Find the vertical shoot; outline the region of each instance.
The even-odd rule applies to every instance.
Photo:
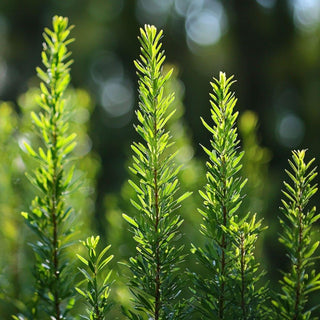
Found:
[[[28,178],[38,190],[38,195],[33,201],[29,212],[22,213],[27,223],[37,236],[36,242],[32,245],[36,258],[35,274],[36,280],[36,291],[41,300],[39,315],[46,314],[52,319],[68,319],[67,314],[72,305],[72,285],[70,277],[67,271],[70,263],[66,255],[66,247],[72,233],[72,229],[67,221],[72,212],[71,208],[66,207],[65,195],[69,190],[73,174],[73,170],[68,165],[68,156],[75,146],[75,134],[68,132],[67,112],[63,95],[70,81],[69,67],[73,61],[68,60],[71,53],[66,49],[73,39],[68,39],[71,28],[68,24],[68,18],[54,16],[53,21],[53,30],[46,28],[43,34],[44,40],[42,55],[43,69],[37,68],[38,75],[41,80],[40,86],[41,92],[38,102],[42,110],[37,114],[31,113],[34,124],[42,141],[42,145],[35,149],[31,145],[25,144],[27,151],[37,161],[38,166]]]
[[[272,319],[272,315],[269,301],[268,288],[260,283],[261,278],[266,274],[261,268],[254,255],[257,240],[261,231],[266,229],[262,227],[262,220],[256,220],[256,214],[252,215],[248,214],[245,218],[238,223],[234,223],[230,226],[234,249],[233,264],[233,271],[229,276],[233,284],[233,303],[228,305],[228,314],[232,313],[237,319],[242,320],[256,319],[263,320]]]
[[[134,181],[129,181],[136,193],[136,198],[131,200],[138,213],[133,219],[125,214],[123,216],[129,223],[134,234],[134,239],[137,243],[137,256],[130,258],[128,265],[133,273],[129,285],[134,297],[134,306],[136,311],[124,311],[129,319],[141,319],[146,316],[155,320],[164,319],[175,319],[180,309],[175,305],[180,292],[179,281],[179,263],[183,260],[182,251],[183,247],[175,244],[180,233],[179,229],[183,221],[175,212],[181,201],[189,195],[188,193],[176,198],[179,183],[177,177],[179,170],[173,162],[174,156],[170,151],[170,133],[164,128],[174,111],[167,112],[173,99],[173,94],[164,95],[164,84],[172,74],[170,70],[166,75],[162,75],[162,68],[165,58],[160,41],[163,33],[152,26],[146,25],[144,29],[140,29],[141,34],[139,38],[141,49],[140,59],[135,62],[139,79],[139,108],[136,113],[139,122],[135,128],[142,141],[132,143],[133,157],[133,164],[131,170],[135,177]]]
[[[92,236],[86,239],[86,241],[82,241],[83,246],[87,249],[87,258],[77,254],[78,259],[81,261],[83,266],[78,269],[83,274],[83,281],[81,281],[84,285],[76,287],[77,292],[84,297],[88,305],[86,310],[89,317],[81,314],[81,318],[93,320],[106,320],[106,315],[110,309],[112,304],[109,300],[110,288],[111,283],[109,281],[111,274],[111,270],[108,270],[108,264],[113,259],[113,255],[105,257],[106,253],[110,249],[110,245],[104,248],[101,252],[97,252],[97,248],[100,238],[99,236],[96,237]]]
[[[320,274],[313,269],[316,258],[314,254],[319,245],[319,241],[314,241],[313,238],[312,226],[320,217],[316,212],[316,207],[308,208],[309,199],[317,192],[317,187],[313,181],[317,174],[316,168],[312,166],[314,159],[306,163],[304,159],[306,150],[292,151],[292,159],[289,163],[291,171],[285,170],[290,179],[291,183],[284,182],[285,189],[282,191],[285,197],[282,201],[282,216],[280,220],[282,231],[280,235],[279,241],[285,246],[290,263],[290,270],[284,274],[280,282],[282,291],[278,296],[278,300],[273,302],[281,319],[295,320],[300,319],[311,319],[312,310],[305,307],[308,300],[309,293],[320,289]]]
[[[199,210],[203,220],[201,227],[201,232],[207,239],[207,243],[204,249],[193,247],[192,251],[197,255],[199,262],[207,268],[212,276],[212,279],[205,279],[200,276],[195,275],[195,290],[200,303],[200,310],[205,318],[228,319],[233,315],[228,312],[228,307],[233,299],[233,285],[231,277],[233,273],[235,258],[233,243],[233,225],[238,226],[238,209],[242,200],[241,191],[246,181],[237,175],[241,168],[240,162],[244,153],[238,153],[239,141],[235,124],[238,113],[234,111],[236,99],[230,89],[233,77],[227,78],[225,74],[221,72],[219,78],[212,81],[213,94],[211,94],[211,116],[214,123],[212,127],[202,119],[203,124],[213,136],[211,143],[211,149],[203,148],[209,158],[207,165],[207,184],[204,191],[199,191],[204,201],[204,209]]]

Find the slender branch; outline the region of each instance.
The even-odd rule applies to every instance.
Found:
[[[94,320],[102,320],[103,318],[101,314],[100,313],[98,299],[98,293],[99,291],[97,281],[97,265],[94,265],[94,289],[95,307],[94,307],[95,309]]]
[[[241,306],[243,317],[244,320],[248,319],[247,318],[246,311],[246,304],[245,293],[246,287],[245,276],[244,271],[245,273],[245,256],[244,239],[244,235],[241,231],[240,238],[240,254],[241,274]]]
[[[310,210],[306,209],[310,199],[318,190],[317,185],[312,183],[317,174],[316,168],[310,168],[315,159],[306,163],[304,159],[307,150],[298,150],[292,152],[292,158],[289,162],[292,172],[285,170],[291,181],[291,185],[284,181],[285,188],[283,192],[285,199],[282,199],[282,205],[281,209],[286,219],[279,218],[283,231],[280,235],[279,241],[286,247],[287,253],[291,263],[290,271],[285,273],[280,281],[281,287],[281,293],[278,294],[278,301],[273,301],[278,313],[286,319],[296,320],[304,318],[310,318],[311,314],[316,308],[306,309],[306,303],[308,300],[308,294],[313,291],[318,290],[320,286],[320,275],[316,275],[316,270],[312,269],[317,258],[313,256],[319,245],[319,241],[312,241],[313,237],[312,225],[319,219],[320,215],[316,213],[316,208],[314,207]]]
[[[41,81],[40,85],[41,93],[38,102],[43,111],[37,114],[32,111],[31,115],[35,125],[42,135],[44,147],[39,147],[37,153],[30,145],[25,144],[29,154],[40,163],[33,176],[29,176],[31,182],[41,190],[41,196],[36,197],[33,203],[31,212],[22,214],[31,228],[41,237],[34,246],[37,258],[36,271],[37,283],[36,287],[37,293],[41,299],[50,318],[59,320],[64,319],[69,310],[67,299],[71,298],[70,284],[65,281],[65,273],[61,274],[61,265],[63,258],[60,251],[60,242],[64,240],[65,233],[60,230],[61,224],[69,218],[68,211],[64,216],[64,203],[63,194],[70,185],[72,174],[66,180],[64,169],[64,160],[75,146],[74,135],[67,132],[68,126],[65,120],[66,111],[62,97],[70,81],[69,67],[73,61],[65,61],[70,55],[66,47],[73,39],[67,39],[71,29],[68,25],[68,19],[56,16],[53,19],[53,31],[46,28],[44,34],[45,41],[42,59],[44,70],[38,67],[37,72]],[[49,264],[49,268],[44,273],[43,264]],[[66,258],[64,265],[69,265]]]
[[[297,320],[299,315],[299,309],[301,293],[301,259],[302,239],[303,228],[302,223],[302,208],[300,202],[301,204],[301,198],[299,197],[298,213],[299,226],[298,246],[297,251],[297,255],[298,257],[296,267],[297,271],[297,282],[295,294],[295,305],[294,310],[295,314],[294,315],[293,320]],[[302,194],[299,191],[299,196]]]
[[[55,104],[53,104],[53,109],[51,113],[51,120],[53,124],[52,142],[51,151],[53,155],[53,184],[52,182],[53,188],[51,198],[51,214],[53,230],[52,229],[53,235],[52,239],[53,257],[53,279],[55,279],[56,284],[54,287],[54,302],[56,317],[56,319],[60,319],[60,313],[61,313],[60,309],[59,284],[60,273],[59,272],[58,242],[58,235],[57,212],[57,203],[58,199],[57,190],[57,158],[56,152],[57,140],[57,124],[55,120]],[[55,87],[55,83],[52,86],[53,89]]]
[[[231,238],[235,239],[236,235],[231,225],[238,227],[239,220],[237,212],[243,198],[241,191],[246,182],[239,174],[243,153],[236,150],[239,143],[236,125],[237,112],[233,112],[237,100],[233,93],[229,91],[233,82],[232,77],[228,78],[221,72],[218,79],[214,79],[212,83],[213,92],[210,96],[212,126],[202,119],[203,126],[212,134],[211,148],[202,147],[209,158],[207,176],[207,184],[204,191],[200,191],[204,204],[205,210],[199,209],[204,221],[201,227],[201,231],[210,241],[205,249],[200,248],[195,250],[200,262],[204,264],[212,275],[211,279],[206,279],[201,276],[195,275],[195,284],[201,305],[201,312],[205,319],[214,317],[220,320],[228,319],[239,316],[230,310],[228,306],[236,304],[234,296],[230,291],[234,284],[232,282],[235,275],[235,267],[231,264],[236,263],[236,259],[234,243]]]
[[[222,248],[221,268],[221,277],[222,275],[223,279],[221,282],[221,286],[219,300],[219,318],[223,320],[224,312],[224,306],[225,284],[224,275],[225,277],[226,260],[225,251],[227,247],[227,245],[225,233],[223,233],[222,238],[221,248]],[[227,227],[226,226],[227,222],[227,210],[225,206],[223,206],[223,226]]]
[[[179,278],[173,276],[179,269],[178,264],[183,260],[182,247],[175,248],[174,242],[177,238],[182,221],[178,215],[174,219],[174,212],[178,206],[190,193],[186,193],[177,199],[173,197],[179,188],[177,176],[178,171],[173,162],[173,156],[170,151],[170,133],[164,127],[175,111],[166,114],[174,96],[164,93],[164,85],[170,77],[172,70],[163,75],[162,66],[165,59],[164,51],[161,51],[161,42],[162,31],[158,32],[154,26],[146,25],[144,29],[140,29],[141,36],[139,40],[141,44],[141,52],[140,59],[134,62],[138,72],[139,82],[139,108],[136,112],[139,123],[135,128],[144,141],[139,143],[133,142],[132,147],[134,154],[131,170],[138,178],[139,183],[129,180],[130,185],[137,191],[137,200],[131,200],[134,207],[139,210],[139,214],[133,219],[123,213],[124,218],[131,225],[137,245],[138,257],[130,259],[128,264],[135,276],[130,280],[130,286],[135,297],[136,308],[138,312],[145,313],[148,318],[156,320],[178,317],[182,309],[177,300],[180,293]],[[129,319],[142,319],[140,315],[124,310]]]
[[[112,305],[109,301],[108,297],[109,297],[111,283],[108,282],[111,272],[105,273],[103,271],[112,259],[113,255],[105,257],[106,252],[109,250],[110,246],[105,247],[99,254],[96,250],[100,237],[92,236],[81,242],[87,249],[87,258],[77,254],[77,256],[84,268],[78,268],[82,274],[84,279],[81,281],[75,289],[81,296],[85,298],[88,306],[89,306],[86,310],[88,316],[80,314],[81,319],[104,320],[107,313]],[[102,276],[102,282],[99,281],[99,275]]]
[[[155,188],[154,192],[155,200],[155,207],[156,215],[155,226],[156,238],[157,236],[156,245],[155,259],[156,261],[156,270],[155,285],[156,283],[155,290],[155,320],[158,320],[159,318],[160,309],[161,305],[160,294],[160,288],[161,284],[160,279],[160,260],[159,247],[158,230],[159,218],[158,190],[157,173],[157,169],[154,169],[154,180]]]
[[[223,319],[224,315],[225,292],[225,284],[226,262],[226,257],[227,241],[225,232],[223,230],[222,236],[222,240],[221,247],[222,251],[221,266],[221,274],[222,278],[220,290],[219,303],[219,309],[218,314],[220,319]],[[227,180],[225,174],[222,174],[221,178],[223,185],[223,201],[225,201],[228,192],[226,180]],[[224,204],[222,208],[223,216],[223,227],[227,228],[227,220],[228,214],[226,205]],[[221,124],[225,125],[226,118],[225,111],[225,106],[220,101],[219,105],[222,111],[221,118]],[[226,163],[224,154],[221,154],[221,171],[225,173],[226,171]],[[225,144],[226,137],[223,137],[223,144]]]
[[[157,135],[158,131],[157,122],[157,110],[156,95],[153,100],[154,116],[154,125],[153,130],[154,128],[155,146],[155,161],[153,170],[154,184],[155,214],[156,212],[155,223],[156,244],[155,255],[156,266],[155,287],[155,320],[158,320],[159,318],[161,306],[161,298],[160,291],[161,287],[160,272],[161,265],[160,256],[159,239],[158,230],[158,226],[160,218],[159,205],[158,179],[158,156],[159,158],[158,149],[158,140]],[[155,88],[155,79],[152,79],[153,84]],[[154,74],[154,70],[152,70],[152,77]]]

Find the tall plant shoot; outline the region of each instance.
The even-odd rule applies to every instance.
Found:
[[[177,175],[179,170],[174,163],[174,155],[171,151],[170,133],[165,129],[165,125],[175,111],[169,111],[170,105],[174,98],[173,94],[164,95],[164,85],[171,75],[171,70],[166,75],[162,75],[162,68],[165,58],[160,41],[163,33],[152,26],[146,25],[140,32],[141,55],[139,60],[135,61],[139,79],[139,108],[136,112],[139,123],[135,128],[142,141],[132,143],[132,149],[134,153],[131,170],[135,177],[130,183],[136,192],[136,198],[131,200],[138,213],[135,217],[123,216],[130,224],[137,244],[137,255],[129,260],[129,265],[132,275],[129,285],[134,297],[134,305],[135,311],[124,311],[129,319],[181,319],[181,306],[178,302],[178,297],[181,292],[179,263],[183,261],[183,246],[177,245],[176,241],[180,235],[179,229],[183,221],[175,212],[181,201],[187,197],[189,193],[176,197],[179,186]]]

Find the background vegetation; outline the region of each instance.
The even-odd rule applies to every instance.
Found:
[[[178,158],[184,165],[180,178],[182,190],[196,192],[185,201],[185,224],[183,228],[187,245],[191,242],[198,244],[202,241],[198,231],[200,217],[195,208],[202,205],[196,190],[204,185],[204,171],[205,155],[199,144],[209,140],[209,134],[202,126],[200,116],[209,119],[209,80],[222,69],[239,80],[233,87],[239,99],[237,106],[240,111],[239,126],[242,144],[245,150],[243,175],[249,178],[245,193],[249,194],[244,204],[259,215],[269,227],[257,244],[257,254],[273,280],[270,285],[276,287],[281,275],[278,270],[284,266],[285,252],[278,243],[280,191],[291,148],[309,148],[308,156],[319,159],[320,97],[320,6],[317,0],[259,0],[255,1],[221,0],[103,0],[31,1],[5,0],[0,3],[0,209],[1,238],[0,284],[8,296],[22,298],[30,293],[32,251],[27,244],[33,238],[23,223],[20,212],[27,210],[33,196],[33,191],[24,175],[26,168],[32,166],[28,157],[23,155],[23,141],[34,139],[31,134],[30,110],[37,109],[34,98],[37,93],[38,81],[35,76],[35,67],[40,64],[40,57],[43,27],[50,25],[53,14],[66,15],[76,27],[72,33],[77,41],[70,46],[75,62],[71,71],[73,88],[69,89],[69,103],[77,107],[73,117],[72,131],[76,131],[79,138],[75,152],[81,159],[75,174],[81,176],[85,170],[85,181],[80,189],[72,197],[73,205],[83,221],[81,237],[95,232],[101,235],[100,242],[113,244],[110,252],[116,256],[110,264],[126,259],[133,254],[134,244],[121,215],[122,211],[130,214],[131,207],[128,199],[132,190],[126,181],[129,175],[127,169],[131,153],[130,144],[137,137],[133,127],[134,115],[133,111],[137,104],[137,80],[133,61],[139,54],[138,27],[148,22],[164,29],[167,61],[175,66],[175,74],[170,84],[177,92],[175,121],[170,129],[180,150]],[[127,292],[119,279],[112,295],[123,304],[127,299]],[[2,300],[0,307],[0,318],[6,319],[16,309]],[[319,207],[319,195],[311,202]],[[121,276],[124,271],[120,268],[115,274]]]

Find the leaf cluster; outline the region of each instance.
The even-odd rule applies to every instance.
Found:
[[[290,262],[290,270],[283,273],[283,277],[280,282],[282,291],[278,295],[278,299],[273,302],[279,314],[282,319],[311,319],[311,312],[320,306],[319,305],[310,309],[306,308],[309,293],[320,289],[320,274],[316,274],[314,267],[315,259],[314,254],[319,245],[319,241],[312,241],[312,226],[320,217],[316,212],[315,206],[308,210],[308,204],[311,198],[317,191],[317,185],[312,182],[317,175],[316,167],[311,168],[315,158],[306,163],[304,159],[307,150],[292,151],[292,159],[289,163],[291,171],[285,170],[292,183],[284,182],[285,189],[282,191],[285,197],[282,201],[283,206],[281,209],[283,215],[280,219],[282,230],[279,240],[285,247],[287,252],[287,256]]]
[[[91,236],[86,239],[86,241],[82,241],[83,246],[85,246],[87,250],[87,259],[77,253],[78,259],[86,266],[79,269],[85,279],[76,288],[77,292],[85,298],[89,306],[87,309],[88,316],[82,316],[82,318],[89,320],[104,320],[107,313],[110,309],[112,305],[109,300],[110,289],[111,281],[110,283],[111,270],[108,270],[107,274],[103,276],[103,280],[100,284],[99,275],[103,274],[109,263],[113,258],[113,255],[105,257],[105,255],[110,248],[110,245],[106,247],[98,254],[96,250],[100,237]],[[84,283],[86,283],[86,288],[82,288]]]
[[[231,275],[231,281],[233,281],[233,295],[232,300],[236,302],[230,306],[230,308],[235,316],[236,314],[238,319],[270,319],[272,315],[269,304],[269,289],[265,286],[261,286],[259,282],[266,273],[260,269],[260,265],[257,261],[254,255],[257,240],[260,233],[266,228],[262,226],[262,220],[256,220],[256,214],[252,215],[249,214],[237,224],[233,222],[230,229],[233,235],[234,259],[234,269]]]

